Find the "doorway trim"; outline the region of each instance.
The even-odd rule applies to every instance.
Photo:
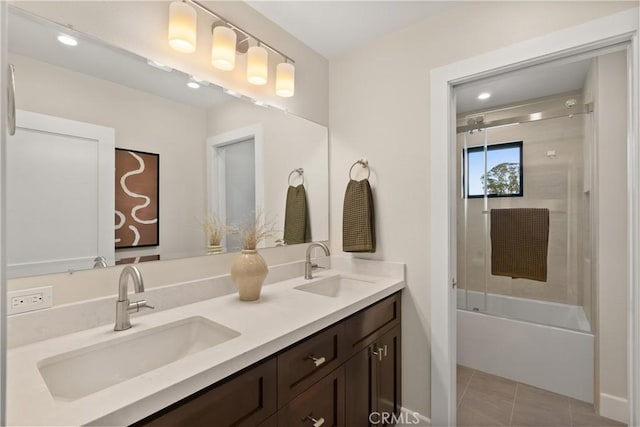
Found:
[[[219,181],[220,172],[225,172],[220,169],[222,163],[219,154],[219,148],[231,144],[251,139],[253,139],[254,143],[255,187],[255,211],[256,215],[261,209],[264,209],[264,144],[263,129],[261,124],[255,124],[206,138],[206,177],[207,181],[206,186],[207,214],[217,213],[223,224],[226,223],[226,212],[224,206],[224,182]]]
[[[456,309],[455,290],[452,286],[456,276],[455,181],[455,97],[453,91],[455,85],[530,66],[626,41],[631,41],[629,66],[630,70],[628,120],[628,228],[629,232],[628,251],[628,292],[629,296],[628,345],[628,369],[630,380],[628,385],[629,425],[640,425],[640,302],[640,171],[640,156],[638,118],[640,114],[639,96],[640,48],[638,37],[639,27],[638,8],[631,9],[538,37],[484,54],[431,70],[430,129],[430,251],[431,314],[431,404],[432,426],[456,425]]]

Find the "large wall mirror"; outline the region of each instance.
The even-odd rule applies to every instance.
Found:
[[[262,106],[208,82],[167,67],[30,14],[15,7],[9,7],[9,62],[15,66],[18,131],[8,140],[7,203],[7,257],[9,278],[80,270],[137,261],[173,259],[240,250],[241,243],[232,235],[225,235],[219,246],[210,244],[206,224],[214,220],[223,226],[240,226],[260,212],[273,226],[275,233],[262,246],[274,246],[328,239],[328,128],[274,108]],[[308,226],[304,235],[284,238],[285,208],[289,187],[304,186]],[[78,43],[73,46],[61,43],[58,38],[67,33]]]

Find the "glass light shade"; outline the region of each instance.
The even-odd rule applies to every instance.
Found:
[[[276,74],[276,94],[281,97],[291,97],[294,95],[295,83],[295,68],[293,64],[287,63],[281,63],[277,65]]]
[[[268,77],[268,55],[265,48],[258,46],[253,46],[248,49],[247,56],[247,79],[249,83],[256,85],[263,85],[267,83]]]
[[[169,17],[169,28],[168,35],[169,45],[174,49],[184,53],[191,53],[195,51],[196,47],[196,41],[197,13],[193,7],[185,3],[179,1],[175,1],[170,4]]]
[[[211,60],[213,66],[221,70],[229,71],[234,69],[235,65],[236,51],[236,44],[237,36],[235,31],[225,26],[218,26],[213,29]]]

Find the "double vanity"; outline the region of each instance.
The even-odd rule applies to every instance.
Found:
[[[23,338],[9,341],[7,419],[9,425],[191,425],[207,421],[211,425],[310,425],[366,425],[370,410],[397,413],[400,408],[400,292],[404,285],[404,264],[400,264],[334,257],[321,259],[322,269],[315,271],[312,279],[303,278],[304,261],[270,267],[270,276],[258,302],[241,302],[225,275],[186,283],[147,289],[143,297],[158,308],[130,316],[131,329],[114,331],[114,297],[66,305],[9,318],[11,334],[24,334]],[[27,331],[32,321],[64,325],[39,331]],[[82,330],[82,325],[94,326],[92,317],[110,319],[109,323]],[[170,302],[180,292],[180,305]]]

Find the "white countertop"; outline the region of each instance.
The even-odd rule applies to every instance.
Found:
[[[403,265],[372,261],[342,260],[331,264],[334,268],[313,273],[315,280],[340,274],[369,281],[358,294],[346,293],[337,297],[328,297],[298,290],[293,287],[309,282],[300,277],[280,281],[264,287],[260,301],[242,302],[235,293],[132,318],[132,328],[126,331],[114,332],[112,323],[10,349],[7,354],[7,425],[126,425],[139,420],[260,360],[356,312],[404,287]],[[190,355],[162,367],[73,401],[61,401],[53,398],[37,366],[43,359],[194,316],[199,316],[238,331],[241,335],[226,342]],[[374,275],[384,270],[386,275]],[[385,270],[384,265],[392,267]]]

